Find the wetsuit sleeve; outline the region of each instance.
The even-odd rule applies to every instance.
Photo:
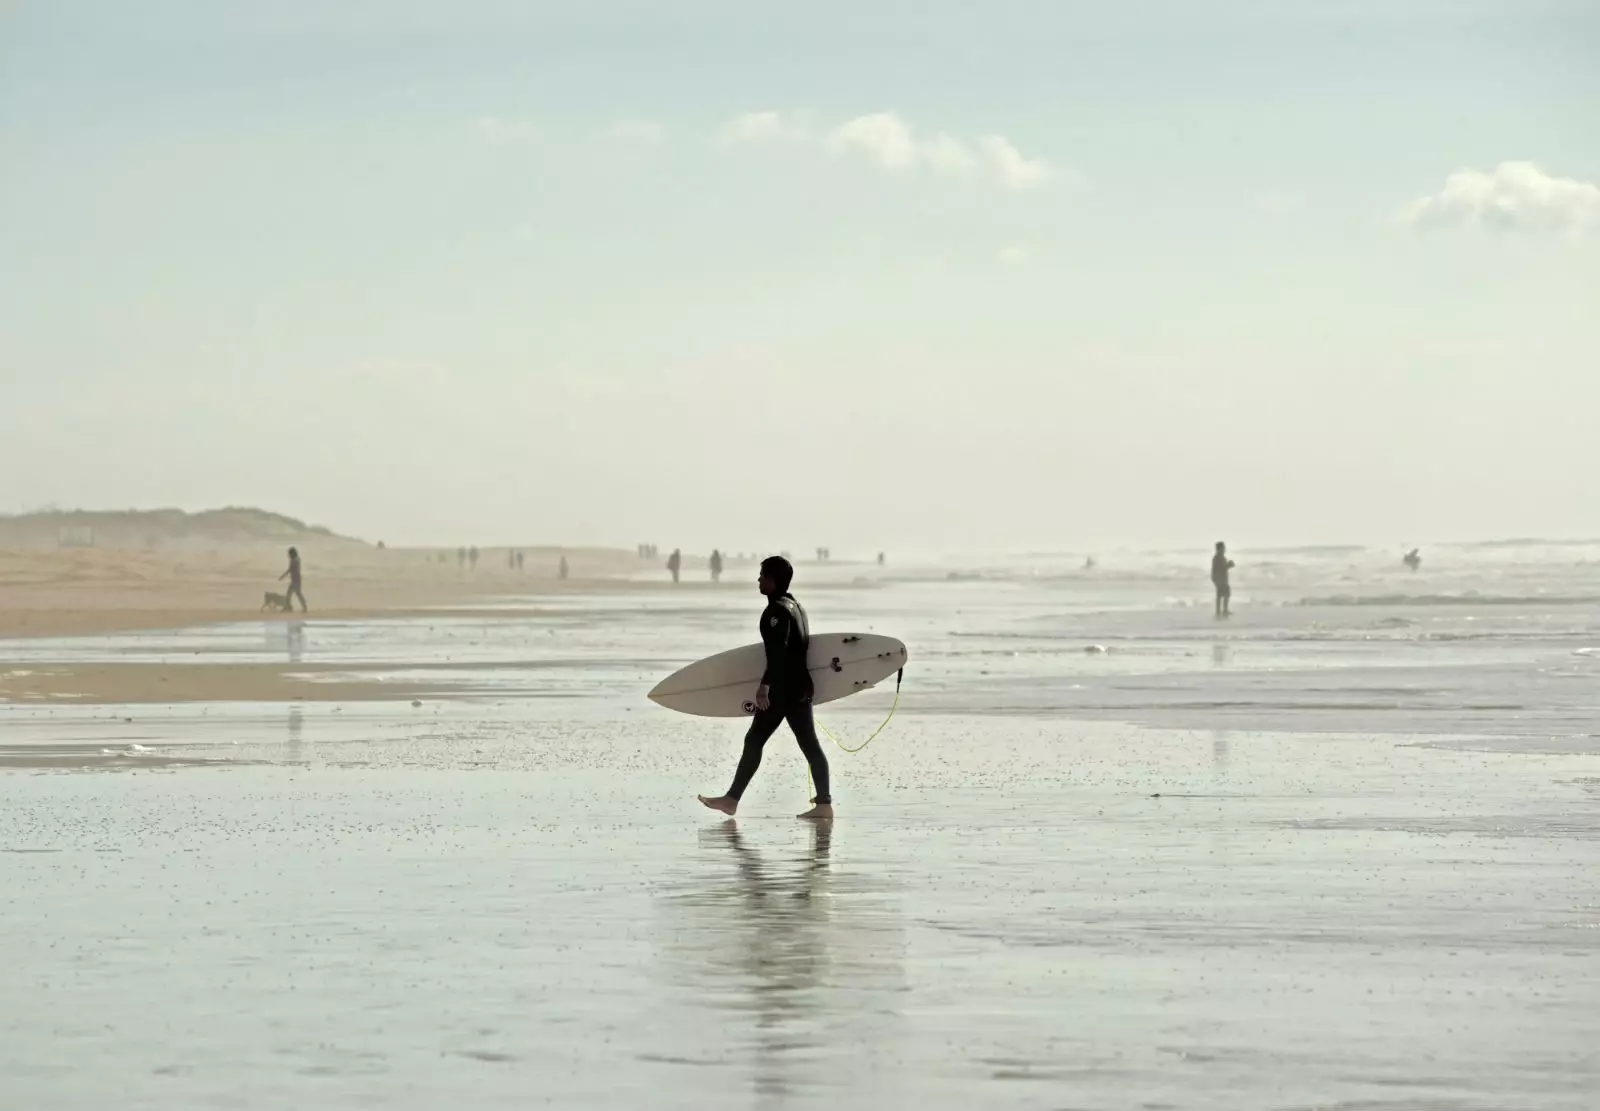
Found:
[[[784,651],[789,639],[790,614],[783,606],[769,605],[761,618],[761,635],[765,650],[766,668],[761,679],[761,685],[770,687],[774,674],[780,671],[784,663]]]

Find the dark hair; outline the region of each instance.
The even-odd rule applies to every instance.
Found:
[[[775,586],[781,591],[787,591],[792,581],[794,572],[792,564],[786,559],[781,556],[770,556],[763,560],[760,566],[761,576],[771,579]]]
[[[296,548],[290,547],[288,550],[288,554],[291,556],[297,556],[298,554]]]

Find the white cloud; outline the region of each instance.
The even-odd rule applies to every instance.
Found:
[[[1505,161],[1492,171],[1462,170],[1450,175],[1441,191],[1413,201],[1398,213],[1399,221],[1419,229],[1442,228],[1484,228],[1496,231],[1554,234],[1579,234],[1592,227],[1600,227],[1600,185],[1579,180],[1552,176],[1530,161]]]
[[[966,173],[976,168],[978,161],[969,145],[944,133],[940,134],[921,145],[921,153],[928,166],[937,171],[952,173]]]
[[[1006,266],[1017,267],[1027,264],[1033,258],[1033,252],[1031,248],[1021,245],[1012,245],[1001,249],[998,253],[998,260]]]
[[[857,151],[888,170],[906,170],[916,167],[920,159],[918,145],[909,127],[893,113],[879,113],[855,118],[835,129],[829,136],[829,145],[833,150],[843,152]]]
[[[667,138],[667,128],[659,122],[647,120],[623,120],[615,123],[604,132],[605,137],[620,142],[651,146],[661,145]]]
[[[1025,157],[1011,141],[1000,135],[987,135],[973,142],[941,132],[925,137],[895,112],[880,112],[859,116],[827,129],[815,129],[806,114],[764,111],[743,114],[727,122],[718,132],[719,141],[726,145],[788,141],[818,146],[837,155],[863,158],[881,169],[893,172],[923,171],[947,175],[976,175],[1009,189],[1024,190],[1040,186],[1054,175],[1046,161]]]
[[[756,111],[742,114],[727,122],[718,132],[718,140],[726,145],[798,140],[810,137],[810,130],[804,118],[797,114],[774,111]]]
[[[1025,158],[1011,142],[999,135],[989,135],[980,140],[980,144],[1000,182],[1008,188],[1019,190],[1031,189],[1045,183],[1051,171],[1045,161]]]
[[[537,135],[537,127],[532,121],[506,118],[493,115],[483,115],[472,121],[472,128],[484,141],[494,145],[506,145],[528,141]]]

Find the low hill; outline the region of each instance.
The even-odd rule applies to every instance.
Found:
[[[0,549],[102,548],[113,549],[227,548],[256,546],[263,543],[292,544],[299,540],[314,540],[325,547],[330,544],[366,547],[366,543],[284,515],[249,507],[229,507],[191,513],[177,509],[103,511],[87,510],[47,510],[12,516],[0,516]]]

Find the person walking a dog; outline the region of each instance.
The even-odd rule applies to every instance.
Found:
[[[295,547],[290,547],[288,551],[289,565],[286,571],[280,576],[278,582],[288,577],[289,585],[284,597],[286,610],[292,612],[294,599],[299,598],[301,612],[308,612],[308,607],[302,589],[302,577],[300,557]]]

